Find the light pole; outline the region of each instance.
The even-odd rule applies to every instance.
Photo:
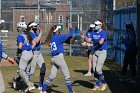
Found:
[[[70,9],[69,7],[70,13],[69,12],[70,17],[69,22],[72,22],[72,1],[67,2],[69,3]],[[69,53],[71,57],[72,55],[72,48],[71,43],[69,47],[70,47],[70,52]]]
[[[38,0],[38,25],[40,22],[40,0]]]
[[[1,18],[1,0],[0,1],[0,20]]]

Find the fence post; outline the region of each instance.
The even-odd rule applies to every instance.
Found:
[[[140,0],[137,0],[137,34],[138,38],[137,36],[138,41],[137,39],[138,43],[137,41],[138,45],[138,72],[140,76],[140,49],[139,51],[140,43],[140,38],[139,40],[140,36],[140,21],[139,23],[140,17],[140,10],[139,12],[140,6]]]
[[[71,53],[69,53],[71,57],[72,53],[72,47],[71,49],[72,45],[70,43],[70,51],[69,52]]]

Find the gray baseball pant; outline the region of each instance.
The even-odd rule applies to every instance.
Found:
[[[40,69],[41,68],[43,63],[45,63],[44,60],[44,59],[40,51],[33,51],[34,55],[33,53],[33,58],[30,64],[31,65],[30,72],[31,75],[34,74],[35,69],[36,67],[36,63]]]
[[[55,78],[58,70],[60,67],[60,69],[62,72],[65,78],[65,80],[69,79],[70,77],[70,75],[66,62],[65,62],[63,53],[60,53],[60,54],[51,58],[52,67],[51,70],[51,74],[48,76],[52,79]]]
[[[107,56],[107,51],[105,50],[101,50],[103,51],[96,51],[93,55],[93,71],[97,73],[98,74],[102,74],[102,69]]]
[[[4,93],[5,91],[5,87],[4,80],[0,69],[0,93]]]
[[[33,55],[32,51],[25,51],[27,50],[23,51],[20,59],[19,66],[19,74],[27,86],[31,86],[34,84],[30,82],[28,78],[28,76],[26,72],[26,71],[28,64],[30,64],[31,61],[33,57]]]

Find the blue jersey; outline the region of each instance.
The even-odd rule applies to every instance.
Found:
[[[90,29],[86,31],[85,36],[88,38],[90,38],[92,34],[93,30],[91,29]],[[88,48],[88,50],[92,50],[93,48],[93,46],[92,46]]]
[[[29,44],[29,40],[27,38],[27,34],[26,36],[25,32],[23,32],[17,36],[17,44],[22,43],[22,51],[27,50],[28,51],[32,50],[32,44]]]
[[[0,39],[0,62],[2,59],[2,43]]]
[[[41,45],[39,41],[33,49],[33,51],[38,50],[39,51],[41,47]],[[38,37],[38,34],[33,32],[30,32],[31,35],[33,40]]]
[[[73,35],[73,32],[71,27],[70,30],[68,34],[58,35],[59,34],[54,34],[51,39],[50,42],[50,46],[51,44],[50,49],[51,47],[51,52],[52,56],[58,55],[60,53],[64,53],[64,49],[63,44],[67,39]]]
[[[105,39],[104,43],[101,45],[99,45],[93,46],[94,50],[107,50],[108,46],[107,45],[107,34],[105,30],[101,30],[100,32],[93,31],[91,36],[93,44],[97,42],[99,42],[103,37]]]

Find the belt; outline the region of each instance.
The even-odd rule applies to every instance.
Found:
[[[24,49],[26,50],[21,50],[24,51],[30,51],[32,50],[28,50]]]
[[[59,55],[61,53],[55,53],[57,54],[52,54],[52,57],[55,56]]]
[[[99,49],[96,51],[103,51],[105,49]]]
[[[34,49],[31,51],[40,51],[40,49]]]

